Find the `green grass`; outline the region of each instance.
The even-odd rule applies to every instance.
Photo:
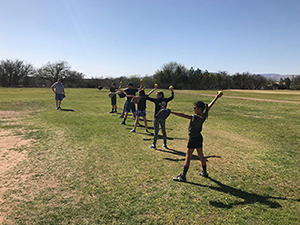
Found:
[[[130,133],[134,123],[133,117],[129,117],[126,126],[120,125],[121,119],[115,114],[110,114],[110,101],[105,90],[89,89],[67,89],[67,96],[61,107],[69,111],[55,110],[54,96],[50,89],[10,89],[0,88],[0,110],[18,111],[24,113],[23,125],[8,125],[0,121],[1,128],[11,130],[24,129],[27,137],[37,140],[32,146],[25,148],[28,157],[5,175],[2,187],[6,188],[1,205],[6,216],[4,224],[188,224],[299,224],[300,198],[299,166],[300,160],[300,104],[280,103],[226,98],[226,96],[235,96],[300,102],[300,92],[293,91],[291,95],[278,91],[261,93],[249,92],[224,91],[224,95],[213,107],[203,128],[204,144],[204,152],[207,157],[210,179],[199,177],[200,162],[195,155],[192,160],[186,183],[179,183],[172,181],[172,177],[182,172],[188,136],[187,131],[189,120],[171,115],[167,121],[167,130],[169,150],[161,149],[162,139],[158,139],[158,150],[149,149],[153,136],[144,132],[144,127],[137,127],[137,133]],[[215,94],[215,91],[190,91],[195,94],[179,93],[175,91],[175,98],[167,105],[172,110],[191,114],[193,102],[200,100],[210,102],[213,97],[196,94]],[[153,133],[153,103],[147,101],[147,116],[151,133]],[[124,99],[117,98],[119,112],[123,104]],[[171,94],[165,90],[166,98]]]

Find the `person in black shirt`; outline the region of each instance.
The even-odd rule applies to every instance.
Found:
[[[116,84],[114,83],[113,82],[109,88],[107,87],[102,87],[105,89],[109,89],[110,91],[110,95],[112,96],[111,99],[112,111],[109,113],[117,113],[116,95],[116,94],[118,90],[116,87]],[[121,83],[120,85],[119,89],[121,87]]]
[[[202,166],[203,171],[198,174],[202,176],[208,177],[206,162],[206,160],[203,154],[203,138],[201,133],[203,124],[208,116],[208,113],[210,109],[214,104],[217,100],[219,98],[224,94],[220,90],[215,97],[208,105],[201,101],[195,102],[193,108],[195,115],[189,115],[178,112],[171,111],[172,114],[185,118],[190,120],[189,129],[188,127],[189,135],[189,140],[186,153],[184,166],[183,167],[183,172],[178,176],[173,178],[174,181],[186,182],[186,175],[188,171],[190,164],[191,158],[195,149],[196,149]]]
[[[156,90],[157,86],[155,86],[154,89],[152,89],[146,96],[144,89],[146,88],[142,88],[139,92],[139,96],[133,97],[131,101],[131,102],[136,103],[137,103],[137,106],[136,119],[134,127],[130,132],[136,132],[136,128],[138,124],[140,116],[141,118],[142,116],[145,123],[145,131],[148,132],[147,122],[146,115],[146,103],[147,97],[153,93]]]
[[[141,84],[139,89],[135,88],[133,88],[133,83],[129,82],[127,85],[127,88],[119,91],[127,93],[126,94],[125,113],[123,122],[119,123],[125,125],[125,122],[127,118],[129,112],[132,111],[132,112],[135,118],[136,116],[136,111],[135,104],[132,102],[131,101],[134,96],[135,96],[136,92],[138,92],[142,86],[142,82],[141,80]]]
[[[158,138],[159,126],[160,125],[162,130],[164,145],[163,143],[163,147],[167,149],[167,137],[165,127],[165,119],[161,119],[156,116],[159,110],[164,109],[166,109],[167,105],[167,103],[173,99],[174,97],[174,93],[173,88],[171,85],[169,88],[171,92],[171,97],[167,98],[164,98],[164,93],[161,91],[157,92],[156,96],[158,97],[156,99],[148,97],[147,96],[147,100],[151,101],[151,102],[155,103],[154,130],[154,135],[153,144],[149,146],[149,148],[156,149],[156,143]]]

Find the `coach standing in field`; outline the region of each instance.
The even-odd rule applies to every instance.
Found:
[[[62,84],[60,79],[58,79],[57,82],[54,83],[51,87],[52,90],[55,94],[56,105],[56,109],[61,109],[61,102],[63,99],[65,95],[64,87],[63,84]]]

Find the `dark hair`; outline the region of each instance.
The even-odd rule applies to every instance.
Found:
[[[117,84],[113,83],[111,84],[115,86]]]
[[[206,104],[202,101],[198,101],[193,104],[198,108],[201,108],[203,112],[205,110],[206,106]]]
[[[144,90],[140,90],[139,92],[139,96],[145,96],[146,95]]]
[[[163,99],[164,97],[164,92],[160,91],[156,93],[162,96]]]

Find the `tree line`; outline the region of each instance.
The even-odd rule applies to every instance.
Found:
[[[170,62],[165,64],[152,75],[143,77],[143,82],[146,87],[152,87],[155,83],[159,84],[160,88],[166,88],[170,85],[173,85],[175,89],[211,90],[218,89],[218,90],[231,89],[247,89],[251,90],[272,89],[285,89],[300,90],[300,76],[294,76],[291,78],[281,78],[279,82],[267,78],[258,74],[252,74],[248,72],[238,73],[231,75],[225,71],[211,72],[192,67],[188,69],[184,66],[176,62]],[[40,68],[36,68],[31,64],[18,59],[14,60],[7,59],[0,62],[0,86],[5,87],[49,87],[60,77],[65,87],[94,88],[101,86],[108,86],[113,82],[118,83],[122,82],[124,85],[130,81],[136,86],[138,86],[141,78],[136,75],[128,77],[122,76],[115,78],[85,78],[85,74],[72,70],[70,65],[65,61],[60,61],[52,63],[49,62]]]

